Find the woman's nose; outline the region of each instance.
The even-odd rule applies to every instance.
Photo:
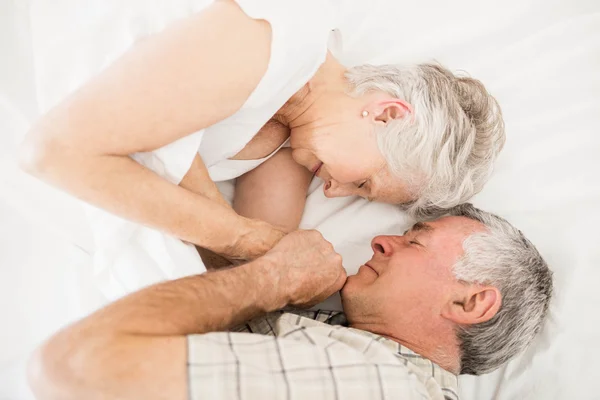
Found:
[[[373,238],[371,242],[371,246],[374,252],[375,253],[379,253],[385,256],[391,256],[393,252],[393,243],[390,236],[380,235]]]
[[[323,188],[325,196],[329,198],[335,197],[339,197],[339,194],[338,194],[340,186],[337,182],[332,179],[326,179],[325,183]]]
[[[348,185],[338,183],[338,182],[332,179],[328,179],[325,183],[323,188],[325,196],[329,198],[349,196],[353,194],[347,187]]]

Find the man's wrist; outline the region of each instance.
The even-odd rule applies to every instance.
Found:
[[[259,258],[242,267],[246,267],[253,278],[252,281],[256,282],[256,288],[253,292],[255,295],[255,302],[259,309],[266,313],[279,310],[287,306],[288,300],[285,295],[285,289],[280,286],[281,278],[276,260],[267,255]]]

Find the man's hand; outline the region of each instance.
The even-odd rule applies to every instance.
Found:
[[[271,265],[269,273],[274,274],[275,289],[279,300],[285,305],[300,307],[309,307],[323,301],[342,288],[346,280],[346,272],[342,265],[342,257],[334,251],[333,246],[317,231],[295,231],[286,236],[270,251],[262,258],[269,261]]]

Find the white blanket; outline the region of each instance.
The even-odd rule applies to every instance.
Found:
[[[453,69],[463,69],[482,80],[502,105],[506,122],[508,140],[491,181],[474,201],[476,205],[505,217],[522,229],[537,246],[555,271],[556,293],[549,322],[535,344],[524,354],[493,374],[480,378],[466,377],[461,380],[462,396],[469,399],[593,398],[595,364],[600,356],[597,339],[600,324],[595,287],[600,277],[596,227],[600,225],[600,186],[598,182],[600,139],[600,2],[579,0],[570,2],[531,0],[509,0],[492,4],[475,0],[408,2],[389,0],[373,0],[366,2],[346,2],[342,10],[345,54],[342,59],[345,64],[426,61],[434,58]],[[130,2],[61,0],[52,2],[34,2],[31,11],[37,92],[42,110],[47,108],[101,67],[111,53],[123,50],[132,39],[132,31],[141,29],[136,12],[141,10],[154,16],[154,24],[170,13],[185,13],[187,0]],[[314,182],[301,227],[319,229],[344,257],[344,263],[350,272],[371,255],[367,244],[373,235],[384,233],[400,233],[410,222],[395,207],[353,199],[325,199]],[[65,227],[61,218],[46,219],[63,232],[73,232],[73,225]],[[82,222],[74,240],[89,234]],[[40,213],[49,206],[36,204],[30,212]],[[30,199],[31,193],[22,192],[24,199]],[[90,248],[90,242],[78,244]]]

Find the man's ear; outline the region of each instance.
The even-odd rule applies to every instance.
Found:
[[[469,285],[462,293],[458,294],[451,298],[442,311],[442,316],[447,319],[459,325],[469,325],[482,323],[488,321],[496,315],[501,306],[502,301],[500,292],[496,287],[479,285]]]
[[[373,112],[374,120],[380,122],[387,123],[392,120],[402,118],[408,114],[413,114],[413,109],[411,105],[404,100],[396,99],[389,100],[380,101],[373,105]]]

